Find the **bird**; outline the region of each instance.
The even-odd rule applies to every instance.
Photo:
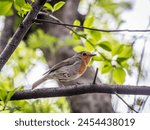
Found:
[[[47,80],[52,79],[54,79],[59,82],[69,82],[79,78],[83,75],[87,68],[89,63],[93,56],[95,56],[96,55],[89,52],[85,51],[82,52],[76,53],[75,55],[69,58],[58,63],[52,67],[46,72],[44,73],[42,78],[41,78],[35,82],[33,83],[32,88],[33,89],[34,89],[39,85]]]

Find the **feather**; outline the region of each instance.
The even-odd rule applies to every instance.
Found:
[[[42,83],[47,80],[47,75],[45,76],[33,83],[32,88],[33,90],[35,88]]]

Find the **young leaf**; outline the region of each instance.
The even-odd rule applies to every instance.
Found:
[[[92,40],[93,38],[95,42],[98,42],[101,38],[101,32],[96,31],[92,30],[91,29],[90,34],[92,38]]]
[[[49,3],[45,3],[44,7],[48,10],[52,11],[52,13],[54,9],[53,8],[51,4]]]
[[[112,51],[112,47],[110,43],[108,41],[104,41],[97,44],[97,45],[104,49],[104,50],[111,51]]]
[[[57,3],[54,5],[54,11],[56,11],[60,9],[65,3],[64,1],[61,1]]]
[[[105,59],[101,57],[103,56],[94,56],[92,59],[95,61],[103,61]]]
[[[115,83],[119,84],[123,84],[125,80],[126,73],[125,72],[122,68],[114,68],[112,75],[114,77],[112,77],[115,82]]]
[[[123,45],[123,49],[122,50],[118,55],[119,57],[130,58],[132,55],[132,49],[131,45]]]
[[[26,4],[25,0],[14,0],[15,4],[16,4],[20,7],[21,7],[25,6],[23,5]]]
[[[124,57],[119,57],[117,58],[117,62],[120,62],[118,63],[126,61],[128,58]]]
[[[93,51],[94,49],[94,48],[87,40],[85,43],[85,47],[86,47],[88,51]]]
[[[112,44],[112,56],[118,55],[123,49],[123,47],[124,45],[117,42],[118,41],[114,41],[110,44]]]
[[[82,46],[77,46],[72,49],[76,52],[81,52],[87,50]]]
[[[6,88],[2,88],[1,86],[0,91],[0,100],[4,102],[2,103],[5,103],[7,97],[7,93],[5,89]]]
[[[80,26],[80,24],[81,24],[79,20],[75,20],[73,24],[73,25]]]
[[[17,90],[21,90],[23,88],[21,87],[17,88],[15,88],[7,93],[7,97],[5,102],[7,103],[9,101],[16,91]]]
[[[32,6],[28,3],[25,2],[25,0],[14,0],[14,6],[17,11],[18,11],[18,15],[21,15],[19,16],[24,17],[24,15],[26,15],[32,8]]]
[[[92,27],[93,25],[93,21],[94,23],[95,17],[93,16],[91,17],[87,17],[85,20],[83,25],[85,26],[83,27]]]
[[[12,5],[12,1],[0,1],[0,15],[5,15],[5,16],[13,14],[11,9]]]
[[[107,73],[111,71],[113,67],[112,66],[109,62],[105,62],[104,66],[102,67],[101,72],[102,74]]]

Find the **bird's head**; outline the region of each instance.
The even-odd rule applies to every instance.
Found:
[[[76,53],[78,54],[76,56],[80,57],[83,62],[84,62],[87,66],[93,56],[97,56],[96,55],[89,52],[84,51],[85,52]]]

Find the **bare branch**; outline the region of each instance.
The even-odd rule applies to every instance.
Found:
[[[119,94],[140,95],[150,95],[150,87],[143,86],[139,86],[123,85],[117,85],[99,84],[100,85],[94,84],[90,84],[92,85],[88,85],[70,86],[66,87],[50,88],[37,89],[33,90],[28,90],[16,91],[16,92],[11,99],[12,100],[18,100],[29,99],[42,98],[53,97],[70,96],[83,94],[90,93],[107,93],[114,94],[114,91]]]
[[[120,29],[116,30],[108,30],[100,29],[92,28],[81,26],[74,25],[65,23],[59,23],[61,22],[57,23],[59,22],[54,22],[49,20],[41,19],[35,19],[34,21],[38,23],[42,23],[40,22],[44,23],[48,23],[60,25],[71,27],[75,27],[78,28],[91,30],[96,31],[105,32],[109,33],[110,32],[145,32],[143,33],[148,32],[150,32],[150,30],[149,29],[143,30],[145,29],[137,30],[139,29],[134,30],[128,29],[122,29],[118,30]]]
[[[145,46],[147,45],[145,45],[147,41],[145,38],[144,44],[141,55],[140,61],[139,61],[138,74],[137,78],[136,85],[138,85],[140,78],[142,65],[143,60],[145,51]]]
[[[12,38],[3,51],[0,56],[0,70],[1,70],[12,54],[15,50],[19,44],[20,42],[23,38],[27,32],[30,28],[33,22],[33,21],[36,17],[38,13],[41,9],[45,3],[47,1],[45,0],[36,0],[34,4],[33,3],[33,7],[32,9],[27,15],[24,19],[23,21],[14,34]]]

